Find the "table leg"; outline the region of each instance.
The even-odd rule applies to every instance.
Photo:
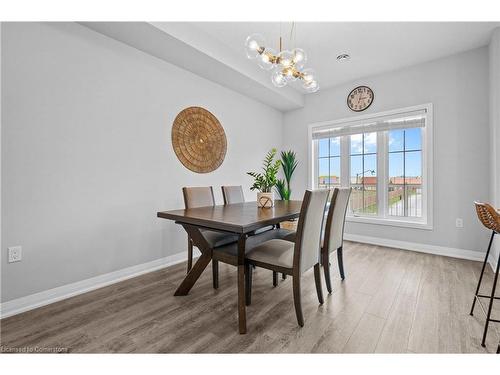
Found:
[[[187,295],[197,280],[201,275],[210,262],[211,260],[211,255],[206,253],[202,253],[202,254],[189,272],[175,292],[173,296],[180,296]]]
[[[246,234],[241,234],[238,240],[238,265],[237,269],[238,289],[238,307],[239,329],[239,334],[246,334],[246,315],[245,292],[245,270],[244,268],[245,256]]]
[[[199,248],[202,254],[186,276],[175,292],[173,296],[180,296],[187,295],[210,262],[212,258],[212,250],[200,231],[198,227],[187,225],[183,225],[184,228],[193,242],[193,244]]]

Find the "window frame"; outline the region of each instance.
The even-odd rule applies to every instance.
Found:
[[[409,112],[422,110],[426,110],[426,118],[425,127],[421,128],[422,134],[422,214],[422,218],[388,216],[388,193],[387,189],[389,185],[387,180],[389,168],[388,131],[377,132],[377,196],[378,212],[376,216],[355,215],[350,214],[346,215],[346,221],[353,222],[395,226],[429,230],[433,230],[433,103],[419,105],[381,112],[356,116],[335,120],[312,123],[308,125],[308,189],[314,189],[316,185],[315,178],[315,173],[317,166],[317,157],[318,151],[316,146],[318,142],[313,142],[312,134],[315,128],[329,126],[333,128],[343,126],[348,122],[363,120],[368,120],[378,117],[397,115],[404,115]],[[350,171],[350,141],[349,136],[342,136],[340,140],[341,152],[340,168],[341,172],[341,179],[340,183],[342,187],[347,187],[351,184],[349,179]]]

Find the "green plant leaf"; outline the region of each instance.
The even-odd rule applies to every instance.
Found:
[[[286,185],[285,192],[286,190],[285,196],[288,198],[283,198],[289,200],[291,196],[291,190],[290,185],[292,176],[299,162],[296,159],[296,153],[291,150],[286,151],[281,151],[281,163],[283,174],[285,178]]]
[[[273,187],[277,184],[277,176],[279,169],[281,165],[281,161],[279,160],[274,161],[275,156],[277,151],[273,147],[266,155],[264,159],[262,169],[263,173],[253,172],[248,172],[246,173],[254,178],[254,183],[251,188],[251,190],[257,190],[261,192],[271,192]]]

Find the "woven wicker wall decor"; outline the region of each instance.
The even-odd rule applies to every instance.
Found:
[[[174,151],[179,160],[185,167],[194,172],[201,173],[207,173],[216,170],[222,163],[225,157],[227,146],[226,138],[224,130],[217,118],[212,113],[201,107],[188,107],[180,112],[176,117],[173,124],[171,135]]]

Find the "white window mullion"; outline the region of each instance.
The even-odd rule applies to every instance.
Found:
[[[346,188],[350,186],[349,177],[350,179],[350,175],[349,168],[350,170],[349,153],[349,136],[342,136],[340,140],[341,146],[341,187]]]
[[[387,149],[388,151],[387,143],[387,139],[386,132],[382,131],[377,133],[377,178],[378,216],[384,218],[387,216],[387,202],[388,200],[386,190],[387,192],[387,187],[386,183],[387,179]]]
[[[319,153],[319,141],[317,140],[313,140],[312,143],[312,164],[313,172],[311,178],[310,185],[311,183],[310,188],[314,189],[318,189],[319,167],[319,161],[318,157]]]

